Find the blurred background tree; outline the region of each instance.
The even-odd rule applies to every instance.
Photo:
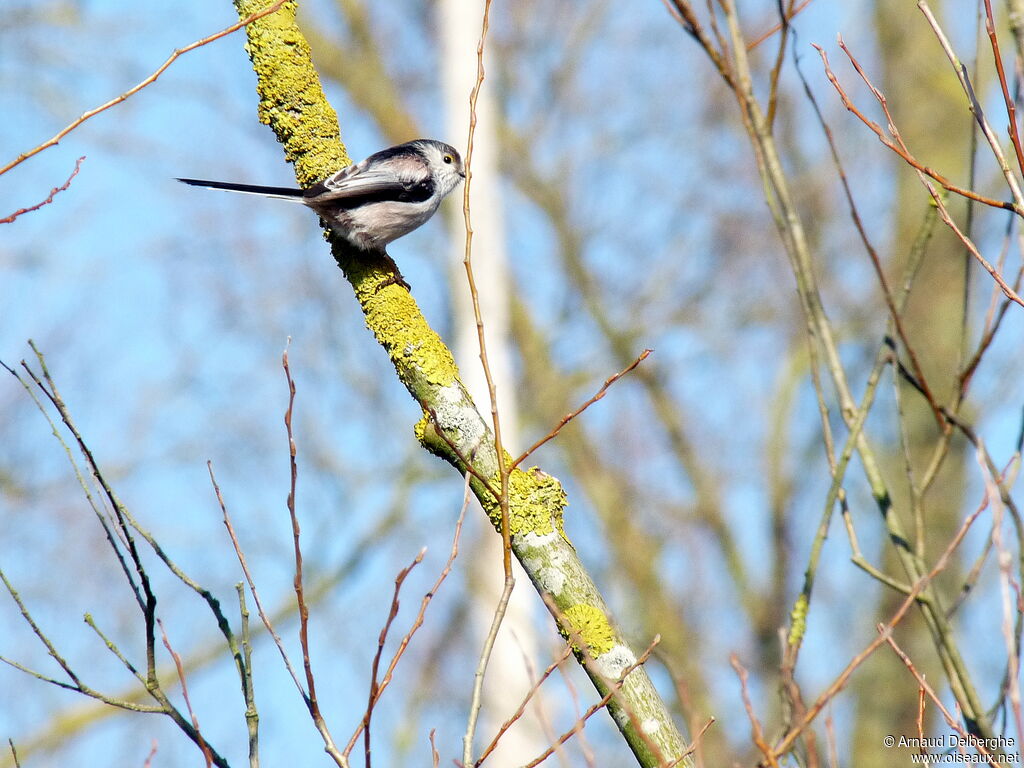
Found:
[[[656,353],[534,458],[570,491],[567,532],[638,647],[662,634],[653,675],[693,734],[714,715],[697,756],[711,765],[758,762],[730,653],[750,669],[750,695],[770,740],[781,736],[802,704],[779,667],[832,479],[820,408],[837,454],[849,435],[837,390],[797,297],[786,230],[771,217],[747,110],[687,28],[686,4],[531,1],[494,5],[488,80],[504,242],[477,249],[478,263],[507,250],[507,283],[484,309],[508,301],[509,384],[519,402],[513,426],[528,445],[649,346]],[[405,585],[410,606],[445,560],[463,485],[415,444],[409,429],[418,414],[368,333],[309,213],[272,202],[188,190],[172,181],[177,175],[290,185],[291,176],[269,131],[254,121],[254,77],[236,34],[179,59],[156,84],[0,178],[0,197],[11,210],[39,201],[86,155],[82,171],[53,204],[0,227],[0,360],[25,358],[30,336],[44,352],[81,429],[124,500],[188,570],[229,604],[238,573],[203,464],[212,459],[262,592],[293,648],[287,446],[280,420],[288,397],[278,362],[287,338],[298,392],[295,420],[307,577],[314,597],[312,643],[325,715],[344,732],[363,712],[369,664],[393,575],[425,544],[428,562]],[[884,93],[905,142],[923,164],[990,197],[1010,198],[932,28],[914,5],[811,1],[780,31],[777,3],[747,3],[738,19],[756,96],[765,112],[852,397],[861,398],[884,336],[895,333],[878,280],[856,230],[823,132],[796,65],[831,131],[863,223],[894,291],[919,253],[895,354],[909,372],[908,339],[934,397],[982,438],[995,464],[1015,480],[1020,448],[1022,309],[992,292],[992,281],[938,217],[918,176],[843,108],[810,43],[823,45],[854,103],[885,126],[877,105],[833,41],[839,32]],[[0,387],[0,564],[68,655],[108,689],[133,683],[79,620],[87,610],[129,650],[139,651],[137,617],[58,446],[14,379]],[[235,21],[228,2],[144,7],[127,2],[12,2],[0,14],[0,105],[2,164],[149,74],[171,50]],[[305,0],[299,15],[353,157],[420,135],[457,141],[444,82],[445,19],[435,3]],[[927,572],[987,491],[974,447],[887,364],[865,428],[895,512]],[[458,753],[479,642],[472,616],[491,609],[479,582],[502,568],[492,555],[463,553],[377,715],[375,754],[379,766],[424,761],[431,727],[445,759]],[[167,722],[109,713],[6,667],[0,670],[0,735],[13,737],[26,765],[144,761],[155,738],[159,766],[195,764],[195,751]],[[905,597],[854,565],[842,520],[833,515],[817,571],[794,681],[809,705],[890,617]],[[1004,689],[1007,655],[988,508],[935,585],[959,653],[996,732],[1016,736]],[[886,647],[861,666],[794,753],[801,764],[826,764],[831,746],[842,765],[887,766],[906,755],[883,746],[885,734],[917,735],[918,684]],[[210,653],[217,636],[190,593],[160,579],[164,624],[189,666],[190,692],[207,737],[240,763],[246,736],[229,660]],[[461,219],[454,205],[436,221],[391,247],[427,316],[450,343],[467,332],[460,268]],[[264,636],[255,649],[264,762],[318,764],[322,748]],[[972,78],[976,95],[1002,139],[1005,114],[978,5],[934,4]],[[902,584],[911,583],[857,454],[841,485],[864,559]],[[1012,285],[1022,263],[1014,214],[949,198],[950,213]],[[912,611],[895,636],[951,709],[955,696],[927,619]],[[580,673],[566,666],[564,682],[549,684],[538,728],[561,732],[594,697]],[[4,656],[46,669],[47,658],[8,601],[1,601]],[[540,670],[558,653],[559,639],[524,580],[516,591],[533,603],[532,667]],[[593,718],[586,732],[598,766],[630,763],[608,718]],[[698,20],[736,74],[728,1]],[[1003,318],[962,398],[961,375],[994,319]],[[1013,92],[1018,75],[1005,7],[995,8]],[[496,697],[485,713],[499,723],[519,700]],[[467,540],[493,535],[484,521],[470,515]],[[505,651],[500,661],[528,678],[526,660]],[[586,753],[570,746],[561,764],[585,764]],[[947,732],[929,705],[925,733]],[[1004,524],[1017,563],[1019,527]]]

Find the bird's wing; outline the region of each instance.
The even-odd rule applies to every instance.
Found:
[[[427,199],[433,191],[428,169],[421,162],[388,163],[371,167],[372,156],[365,161],[349,166],[306,191],[306,195],[310,202],[325,203],[353,207],[367,203],[393,200],[414,202]]]

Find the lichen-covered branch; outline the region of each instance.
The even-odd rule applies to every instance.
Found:
[[[354,288],[368,327],[388,355],[401,381],[425,411],[414,432],[423,446],[465,473],[470,463],[473,490],[496,527],[501,520],[498,501],[491,489],[502,487],[493,436],[462,383],[451,352],[426,321],[409,292],[397,284],[388,284],[388,264],[359,254],[328,233],[333,255]],[[550,597],[552,610],[564,635],[578,637],[587,647],[579,649],[580,658],[589,658],[586,668],[599,691],[606,694],[609,682],[615,682],[637,659],[609,618],[607,607],[561,527],[566,498],[558,480],[537,469],[511,471],[509,478],[509,520],[513,551],[538,590]],[[309,56],[309,48],[295,21],[296,2],[288,2],[277,12],[247,26],[248,51],[258,78],[259,118],[274,130],[303,187],[317,182],[350,162],[339,133],[336,116],[324,95]],[[690,765],[680,733],[642,666],[629,673],[620,689],[607,706],[641,766]],[[266,0],[235,0],[236,11],[243,17],[259,9]]]

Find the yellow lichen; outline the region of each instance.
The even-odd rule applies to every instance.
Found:
[[[567,637],[574,634],[584,641],[587,653],[595,659],[611,650],[616,643],[615,632],[604,613],[598,608],[583,604],[576,604],[564,610],[562,616],[570,631],[563,631],[563,635]]]
[[[324,95],[319,78],[310,60],[308,44],[295,22],[295,2],[287,2],[279,10],[246,26],[247,48],[258,78],[257,89],[260,97],[258,112],[260,121],[270,126],[284,147],[287,161],[294,163],[297,181],[306,188],[351,163],[341,140],[336,114]],[[267,6],[265,0],[236,0],[237,11],[242,18]]]
[[[806,630],[806,619],[808,607],[808,603],[806,595],[801,594],[794,605],[790,615],[791,627],[788,637],[788,642],[789,646],[793,646],[801,641]]]

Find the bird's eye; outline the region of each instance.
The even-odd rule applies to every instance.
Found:
[[[443,160],[446,164],[450,164],[454,162],[454,158],[450,154],[446,154],[445,156],[444,154]]]

